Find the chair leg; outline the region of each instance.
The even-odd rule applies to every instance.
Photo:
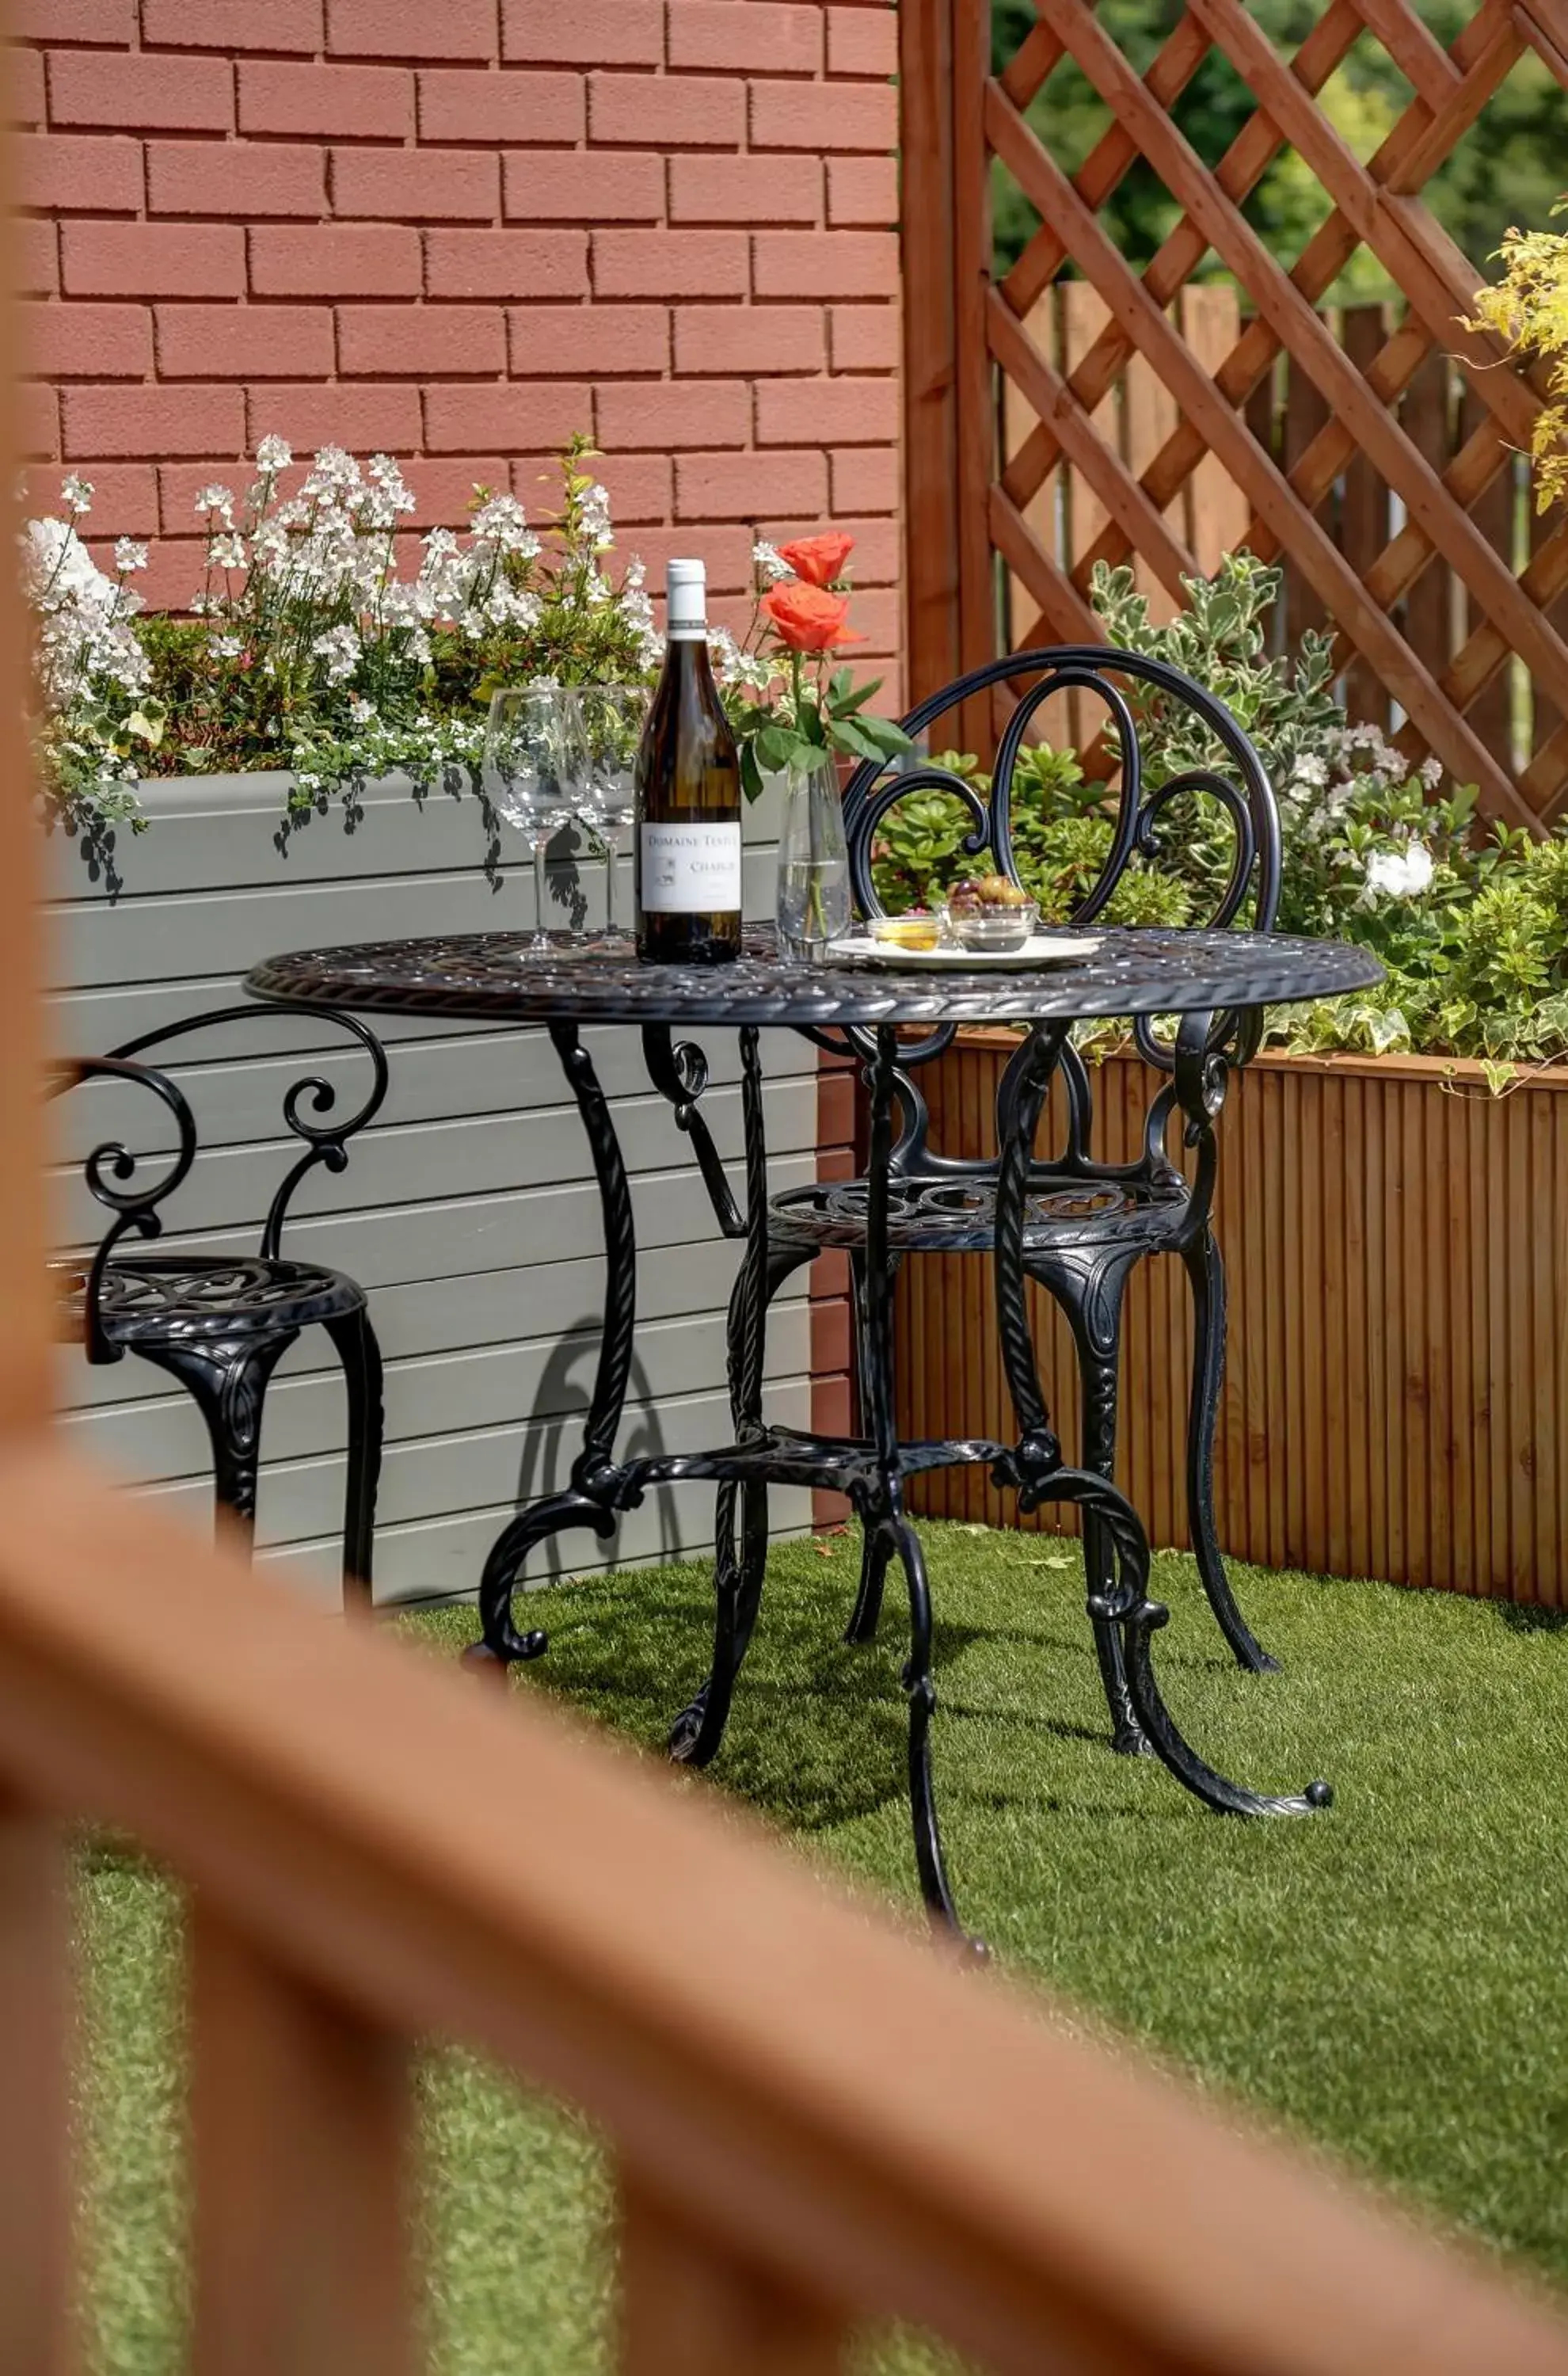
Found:
[[[855,1602],[843,1638],[849,1645],[863,1645],[875,1641],[881,1615],[887,1573],[897,1547],[894,1539],[878,1529],[861,1527],[861,1561]],[[860,1367],[866,1306],[865,1250],[857,1246],[850,1250],[855,1360]],[[889,1266],[895,1278],[903,1256],[893,1255]]]
[[[883,1605],[886,1576],[892,1555],[891,1550],[876,1534],[862,1529],[861,1562],[855,1602],[843,1636],[849,1645],[863,1645],[875,1641]]]
[[[343,1550],[343,1598],[345,1612],[367,1613],[372,1606],[374,1515],[383,1446],[383,1366],[378,1344],[366,1310],[362,1309],[325,1324],[344,1371],[348,1408],[348,1446]]]
[[[1213,1449],[1223,1380],[1226,1331],[1226,1282],[1220,1252],[1212,1233],[1206,1230],[1182,1251],[1193,1296],[1194,1318],[1194,1351],[1188,1419],[1186,1476],[1190,1534],[1202,1583],[1215,1617],[1241,1668],[1253,1672],[1277,1671],[1279,1664],[1255,1639],[1232,1594],[1217,1538],[1213,1491]]]
[[[215,1498],[248,1541],[254,1533],[263,1408],[267,1387],[279,1360],[299,1333],[291,1330],[255,1339],[137,1347],[143,1357],[175,1377],[192,1396],[207,1425],[213,1458]]]
[[[1113,1481],[1117,1434],[1121,1322],[1127,1267],[1116,1265],[1079,1273],[1053,1273],[1043,1280],[1065,1312],[1073,1335],[1081,1374],[1082,1467]],[[1111,1750],[1125,1756],[1149,1754],[1152,1749],[1137,1718],[1126,1676],[1123,1638],[1118,1622],[1107,1617],[1090,1617],[1102,1685],[1112,1723]],[[1086,1585],[1089,1600],[1110,1592],[1114,1585],[1113,1547],[1099,1517],[1085,1508],[1081,1515]]]

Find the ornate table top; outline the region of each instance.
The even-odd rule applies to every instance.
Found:
[[[695,968],[651,965],[562,946],[558,961],[527,959],[524,933],[500,933],[351,944],[279,955],[254,968],[244,985],[253,995],[344,1009],[456,1016],[517,1023],[658,1023],[782,1026],[969,1023],[1105,1018],[1252,1007],[1334,997],[1379,981],[1383,969],[1366,951],[1340,943],[1235,932],[1107,930],[1082,937],[1100,943],[1081,963],[1031,972],[895,970],[878,966],[808,968],[780,957],[770,927],[749,928],[744,956],[728,967]]]

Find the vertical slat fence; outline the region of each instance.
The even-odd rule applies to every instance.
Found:
[[[1216,1222],[1230,1289],[1228,1368],[1216,1457],[1217,1519],[1225,1549],[1242,1560],[1563,1607],[1568,1597],[1568,1071],[1529,1076],[1503,1097],[1491,1095],[1479,1067],[1419,1058],[1299,1058],[1265,1054],[1233,1083],[1224,1120]],[[907,1262],[900,1280],[901,1426],[921,1434],[1009,1433],[1011,1420],[983,1261],[921,1254]],[[1184,1273],[1172,1259],[1140,1265],[1127,1306],[1120,1478],[1160,1545],[1187,1547],[1183,1460],[1192,1324]],[[989,1152],[994,1089],[1013,1041],[974,1033],[927,1074],[934,1146],[948,1154]],[[1130,1160],[1137,1151],[1151,1077],[1135,1057],[1112,1057],[1095,1075],[1098,1152],[1108,1161]],[[1078,1442],[1077,1380],[1068,1335],[1049,1297],[1031,1289],[1035,1332],[1048,1398],[1069,1448]],[[927,1514],[1011,1524],[1015,1506],[974,1469],[919,1479],[911,1498]],[[1071,1521],[1045,1511],[1024,1522],[1053,1529]]]
[[[71,1997],[66,1852],[63,1827],[49,1813],[11,1790],[0,1768],[0,2122],[6,2139],[0,2152],[0,2367],[43,2376],[66,2376],[74,2356],[69,2315],[70,2110],[66,2082]]]
[[[742,2369],[751,2376],[839,2376],[847,2337],[844,2320],[811,2297],[717,2249],[711,2239],[633,2176],[621,2186],[621,2376],[729,2376]]]

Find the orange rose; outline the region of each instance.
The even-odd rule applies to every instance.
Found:
[[[778,548],[779,558],[802,581],[815,588],[826,588],[843,576],[845,564],[855,541],[852,537],[833,531],[794,541]]]
[[[847,626],[848,599],[804,582],[786,582],[772,588],[762,600],[760,609],[781,643],[790,650],[805,654],[828,653],[847,644],[865,640],[864,636]]]

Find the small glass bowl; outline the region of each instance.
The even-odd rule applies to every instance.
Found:
[[[956,913],[950,907],[944,910],[943,923],[949,941],[971,952],[998,954],[1018,952],[1036,931],[1039,911],[1038,902],[1028,900],[1016,906],[992,906]]]
[[[934,914],[921,913],[868,919],[867,929],[869,937],[880,945],[921,952],[935,950],[943,938],[942,919]]]

